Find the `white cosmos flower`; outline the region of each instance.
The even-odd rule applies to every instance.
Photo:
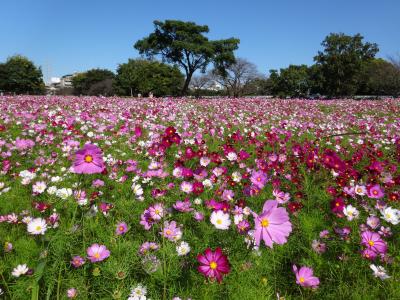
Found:
[[[140,284],[131,290],[131,294],[129,296],[128,300],[146,300],[147,298],[146,296],[147,292],[147,288]]]
[[[227,159],[230,161],[236,161],[237,159],[237,154],[234,152],[229,152],[227,156]]]
[[[225,230],[229,229],[230,223],[231,225],[230,215],[220,210],[218,211],[213,211],[210,217],[210,222],[218,229]]]
[[[362,196],[366,195],[367,191],[365,186],[361,185],[356,185],[354,190],[356,194]]]
[[[37,182],[32,186],[33,193],[38,194],[40,194],[44,192],[47,186],[45,182],[41,181]]]
[[[359,215],[359,211],[354,207],[352,205],[348,205],[343,209],[343,213],[347,218],[350,221],[354,219],[357,219]]]
[[[187,255],[190,251],[191,249],[188,243],[183,241],[176,247],[176,250],[178,254],[178,256],[183,256]]]
[[[236,171],[232,173],[232,180],[235,182],[240,182],[242,178],[241,174],[238,172]]]
[[[207,157],[201,157],[200,160],[200,165],[204,167],[206,167],[211,161],[211,159]]]
[[[138,197],[143,195],[143,189],[141,185],[140,184],[136,184],[134,183],[131,188],[135,195],[136,196]]]
[[[16,277],[20,277],[21,275],[25,275],[29,270],[29,269],[26,264],[22,264],[24,265],[19,265],[13,269],[12,274],[12,276]]]
[[[381,210],[381,214],[383,215],[383,219],[388,222],[394,225],[396,225],[400,223],[400,211],[391,207],[387,207]]]
[[[68,197],[72,195],[72,190],[69,188],[61,188],[63,189],[59,189],[55,192],[56,196],[64,200],[68,198]]]
[[[194,199],[194,204],[199,205],[203,204],[202,203],[202,199],[198,198]]]
[[[374,273],[372,274],[376,277],[381,278],[379,279],[384,280],[390,278],[389,274],[388,276],[385,269],[381,266],[377,266],[373,264],[371,264],[370,267]]]
[[[204,186],[205,187],[212,187],[213,185],[210,179],[206,179],[202,182]]]
[[[41,218],[35,218],[28,223],[27,228],[27,229],[30,234],[37,235],[44,235],[47,229],[47,225],[45,220]]]
[[[57,187],[56,186],[52,186],[47,189],[47,193],[51,195],[55,194],[57,190]]]

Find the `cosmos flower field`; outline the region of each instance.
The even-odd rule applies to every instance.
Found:
[[[80,97],[19,96],[0,98],[0,243],[0,299],[183,299],[400,299],[400,168],[400,99],[390,99],[377,101],[331,100],[320,101],[265,99],[136,99]]]

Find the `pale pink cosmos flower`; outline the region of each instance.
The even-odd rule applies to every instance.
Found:
[[[256,245],[259,246],[262,239],[267,246],[271,248],[273,247],[273,243],[279,244],[283,244],[287,242],[287,238],[292,230],[292,225],[290,221],[288,213],[284,207],[278,207],[278,202],[275,200],[269,200],[264,203],[262,214],[258,215],[253,212],[253,214],[255,221],[255,230],[254,237]]]
[[[94,262],[99,262],[104,260],[110,256],[110,252],[106,247],[106,246],[95,243],[96,244],[91,245],[87,250],[88,259],[93,263]]]

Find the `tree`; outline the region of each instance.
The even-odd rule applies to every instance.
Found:
[[[399,54],[393,56],[389,56],[389,61],[393,66],[399,70],[400,70],[400,53],[397,53]]]
[[[271,91],[273,95],[282,97],[287,96],[294,97],[307,96],[310,92],[312,85],[310,74],[311,74],[310,69],[305,65],[289,65],[289,68],[281,68],[279,72],[276,70],[270,70]]]
[[[185,22],[177,20],[167,20],[164,22],[158,21],[154,21],[155,30],[147,37],[136,42],[134,46],[140,54],[145,55],[149,58],[160,55],[163,61],[172,64],[176,64],[183,69],[186,77],[181,92],[184,95],[187,91],[192,77],[195,71],[199,70],[204,73],[208,64],[213,61],[214,67],[220,69],[221,73],[227,67],[235,61],[233,51],[237,49],[240,40],[233,38],[211,41],[204,35],[210,31],[207,25],[198,25],[192,22]]]
[[[40,67],[36,67],[32,61],[25,57],[20,55],[9,57],[6,62],[0,65],[0,90],[7,92],[10,92],[18,94],[43,94],[45,91],[45,86],[43,80],[43,75]]]
[[[396,96],[400,95],[400,69],[396,68],[396,66],[389,62],[383,59],[374,59],[364,64],[360,76],[360,82],[359,89],[358,93],[362,95],[387,95]]]
[[[115,75],[112,71],[105,69],[92,69],[85,72],[75,75],[72,79],[72,84],[74,88],[74,93],[77,95],[112,95],[112,90],[107,89],[107,81],[108,83],[114,79]]]
[[[340,96],[353,95],[357,90],[359,74],[362,68],[362,64],[373,58],[379,50],[376,43],[363,42],[363,38],[359,33],[353,36],[349,36],[342,33],[330,33],[321,44],[325,50],[317,52],[319,53],[313,58],[320,67],[324,78],[324,89],[329,96]]]
[[[190,84],[190,88],[196,90],[201,90],[208,87],[212,82],[213,81],[212,76],[209,75],[211,74],[204,74],[197,76],[193,76]]]
[[[242,58],[237,58],[236,62],[227,67],[222,70],[217,68],[213,70],[215,80],[225,87],[230,95],[234,97],[240,97],[244,92],[247,85],[253,80],[261,76],[257,70],[257,67],[252,63]]]
[[[120,64],[117,70],[117,74],[114,85],[115,89],[119,95],[135,95],[139,93],[147,96],[151,91],[154,96],[177,95],[182,87],[184,78],[178,67],[169,65],[156,61],[152,61],[140,59],[129,59],[128,63]]]

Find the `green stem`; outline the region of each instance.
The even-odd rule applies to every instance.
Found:
[[[11,295],[9,288],[5,279],[3,275],[2,271],[0,271],[0,275],[4,286],[7,291],[8,295],[12,296]]]
[[[61,299],[60,298],[60,294],[61,278],[61,267],[62,269],[61,265],[60,265],[58,277],[57,284],[57,300]]]
[[[163,299],[165,300],[167,299],[166,296],[167,283],[166,279],[167,275],[166,264],[165,245],[165,238],[163,233],[162,236],[162,241],[163,249],[162,253],[163,257],[163,275],[164,279],[163,286]],[[162,226],[162,232],[164,231],[163,224]]]

